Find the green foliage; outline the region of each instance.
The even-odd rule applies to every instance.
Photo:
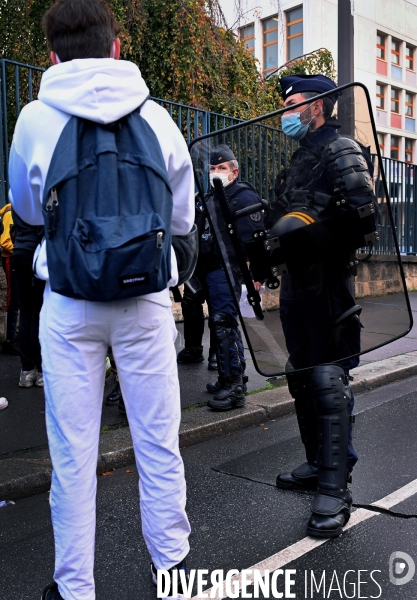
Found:
[[[138,64],[153,96],[179,102],[235,117],[246,119],[275,110],[282,105],[278,76],[273,76],[266,80],[259,73],[255,59],[246,52],[244,45],[222,24],[219,0],[118,0],[107,0],[121,26],[122,58]],[[44,67],[49,65],[48,51],[41,25],[42,16],[52,3],[50,0],[0,0],[0,28],[2,35],[0,42],[0,57]],[[334,78],[333,60],[329,51],[321,50],[284,68],[278,75],[297,73],[322,73]]]

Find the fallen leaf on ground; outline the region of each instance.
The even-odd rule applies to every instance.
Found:
[[[108,476],[113,475],[113,471],[107,471],[100,474],[102,476]]]
[[[133,470],[128,470],[130,469],[126,470],[126,473],[132,474],[133,472]]]

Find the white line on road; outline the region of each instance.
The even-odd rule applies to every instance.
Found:
[[[382,499],[371,504],[378,508],[389,509],[407,499],[413,495],[417,493],[417,479],[413,481],[394,492],[388,495]]]
[[[264,577],[263,571],[267,570],[270,573],[290,563],[318,547],[330,540],[326,539],[318,539],[310,537],[306,537],[292,545],[241,572],[230,580],[239,583],[239,590],[241,589],[242,575],[243,571],[252,571],[256,570],[261,572],[261,576]],[[417,479],[370,505],[379,508],[389,509],[409,498],[417,493]],[[344,528],[344,532],[356,525],[381,514],[381,513],[358,508],[351,516],[349,523]],[[206,598],[199,596],[192,597],[192,600],[204,600],[211,598],[210,593],[213,588],[210,588],[204,591]],[[213,598],[216,600],[224,600],[227,596],[223,585],[222,593],[217,593]],[[246,575],[246,582],[253,582],[253,575]]]

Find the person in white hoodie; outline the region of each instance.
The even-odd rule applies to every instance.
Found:
[[[180,396],[174,342],[177,334],[172,314],[168,287],[176,285],[178,272],[175,255],[172,251],[172,277],[164,291],[110,303],[73,299],[52,292],[49,285],[46,245],[42,242],[35,255],[36,276],[47,281],[40,321],[40,337],[43,361],[48,439],[53,468],[50,500],[55,540],[55,582],[44,589],[43,600],[95,600],[95,587],[93,578],[98,445],[107,347],[112,345],[128,416],[139,474],[140,502],[143,534],[152,559],[152,575],[155,584],[157,569],[184,569],[184,560],[189,551],[188,539],[190,528],[185,510],[186,494],[183,464],[179,451]],[[102,124],[114,122],[133,111],[147,99],[149,91],[137,66],[130,62],[120,60],[119,28],[111,11],[102,0],[59,0],[46,13],[43,20],[53,65],[43,74],[38,99],[23,108],[16,125],[10,157],[10,200],[16,213],[29,225],[43,225],[41,203],[50,161],[63,128],[73,115]],[[194,222],[194,182],[191,160],[183,137],[165,109],[149,99],[140,112],[159,139],[173,195],[172,234],[188,234]]]

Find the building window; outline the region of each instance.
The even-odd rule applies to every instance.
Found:
[[[391,62],[396,65],[400,66],[400,41],[393,39],[392,38],[391,47]]]
[[[393,159],[398,159],[399,157],[399,137],[397,136],[391,136],[391,140],[390,157]]]
[[[410,70],[414,71],[414,51],[416,49],[408,44],[406,44],[406,68]]]
[[[243,42],[248,53],[254,56],[255,48],[255,44],[254,25],[252,24],[244,27],[240,28],[239,33],[240,31],[240,40]]]
[[[384,156],[384,146],[385,148],[384,140],[385,136],[383,134],[379,133],[377,133],[378,142],[382,156]]]
[[[298,8],[291,10],[286,13],[287,19],[287,60],[291,60],[303,54],[303,7],[298,7]]]
[[[278,17],[276,16],[263,21],[263,71],[266,72],[276,69],[278,66]]]
[[[379,33],[377,35],[377,58],[384,60],[386,60],[386,36]]]
[[[399,114],[400,112],[400,108],[399,99],[400,93],[399,89],[391,88],[391,112]]]
[[[412,118],[414,117],[414,95],[406,91],[405,96],[405,103],[406,107],[405,112],[406,116]]]
[[[413,163],[413,141],[410,139],[405,139],[405,161],[409,163]]]
[[[385,110],[385,86],[381,85],[382,84],[377,84],[376,88],[377,90],[376,97],[377,95],[376,103],[376,107],[380,109]]]

